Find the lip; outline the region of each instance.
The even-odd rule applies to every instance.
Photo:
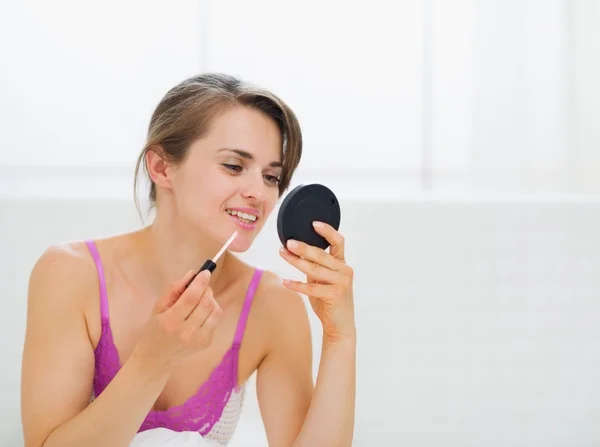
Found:
[[[233,207],[231,208],[227,208],[227,209],[245,213],[253,215],[257,217],[257,221],[261,216],[261,212],[257,209],[248,207]]]
[[[245,230],[253,230],[257,227],[258,217],[255,222],[251,223],[242,222],[242,221],[235,216],[226,213],[239,227]]]
[[[245,230],[254,230],[257,226],[261,214],[259,210],[254,208],[248,207],[231,207],[225,209],[244,213],[256,216],[256,220],[251,223],[243,222],[236,217],[238,216],[233,216],[225,211],[228,216],[237,224],[237,226]]]

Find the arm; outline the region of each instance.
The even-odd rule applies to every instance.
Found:
[[[305,306],[299,295],[281,287],[274,287],[268,294],[271,299],[269,303],[268,338],[270,346],[266,355],[258,367],[256,384],[258,402],[268,441],[269,447],[290,447],[301,429],[312,400],[314,388],[312,373],[312,346],[309,322]]]
[[[281,288],[274,295],[278,300],[272,336],[273,346],[259,366],[257,373],[257,396],[270,447],[288,447],[351,446],[353,435],[355,391],[355,336],[334,340],[323,339],[320,364],[315,389],[312,380],[312,348],[309,322],[304,304],[298,294]]]
[[[94,366],[94,353],[89,338],[83,312],[83,298],[97,285],[94,268],[84,254],[60,249],[49,249],[40,258],[32,270],[29,287],[26,333],[22,363],[21,408],[25,447],[116,446],[127,446],[166,383],[166,377],[159,374],[155,375],[142,367],[135,357],[128,361],[102,394],[90,404]]]
[[[330,342],[323,340],[319,369],[314,396],[308,413],[301,431],[293,444],[294,447],[315,446],[351,446],[353,441],[355,405],[355,378],[356,344],[354,337],[349,339]]]
[[[288,262],[306,274],[306,282],[286,280],[283,283],[287,289],[307,296],[313,310],[321,322],[323,329],[322,351],[316,386],[311,404],[300,431],[292,443],[292,447],[318,446],[339,447],[352,445],[354,426],[355,399],[356,339],[356,328],[354,316],[353,280],[354,274],[353,270],[345,261],[345,242],[343,236],[328,224],[314,222],[314,229],[330,243],[329,253],[322,249],[297,241],[288,241],[285,248],[280,249],[281,256]]]

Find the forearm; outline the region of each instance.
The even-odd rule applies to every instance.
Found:
[[[323,341],[321,357],[314,395],[302,428],[292,447],[303,447],[307,446],[316,447],[324,446],[331,447],[340,447],[351,446],[354,432],[356,373],[356,338],[352,338],[331,342]]]
[[[128,360],[101,394],[80,413],[53,431],[41,447],[94,447],[99,446],[124,447],[128,446],[166,384],[168,377],[167,372],[159,372],[151,368],[144,368],[142,362],[133,357]]]

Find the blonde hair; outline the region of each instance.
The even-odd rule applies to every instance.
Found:
[[[234,106],[246,106],[261,111],[275,122],[280,130],[283,143],[281,150],[283,166],[279,184],[279,197],[288,188],[293,174],[299,163],[302,152],[302,133],[296,116],[289,106],[273,93],[229,75],[218,73],[208,73],[186,79],[168,91],[156,108],[150,120],[146,143],[137,159],[134,182],[134,196],[138,213],[140,209],[137,193],[138,178],[142,165],[147,175],[145,155],[147,151],[158,149],[161,156],[166,160],[176,164],[184,161],[190,146],[193,142],[207,133],[213,120],[226,110]],[[154,207],[156,203],[156,187],[151,181],[149,195],[150,206]]]

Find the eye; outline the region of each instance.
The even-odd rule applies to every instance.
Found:
[[[238,173],[239,172],[243,169],[241,166],[232,164],[225,164],[224,162],[223,166],[230,171]]]
[[[280,180],[277,176],[267,175],[265,175],[265,179],[270,183],[275,185],[279,184]]]

